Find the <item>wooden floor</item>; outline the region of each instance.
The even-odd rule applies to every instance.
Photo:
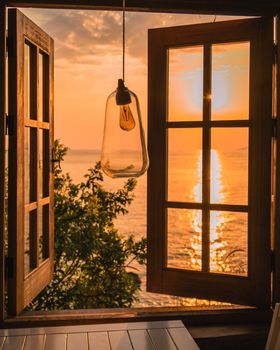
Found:
[[[37,328],[11,329],[6,329],[0,330],[0,349],[3,350],[200,350],[181,321],[161,321],[159,322],[147,322],[127,323],[78,326]]]

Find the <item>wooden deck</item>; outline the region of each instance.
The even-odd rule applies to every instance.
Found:
[[[13,329],[6,329],[0,330],[0,349],[3,350],[200,350],[181,321],[155,321],[153,322],[121,323],[111,324],[89,325],[62,327],[31,328]]]

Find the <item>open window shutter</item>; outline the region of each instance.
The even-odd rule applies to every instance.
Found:
[[[54,253],[53,238],[53,178],[51,160],[53,141],[53,103],[54,49],[53,40],[41,29],[19,11],[11,8],[8,15],[9,38],[9,151],[8,192],[9,196],[8,205],[8,296],[8,313],[13,314],[18,314],[33,300],[52,279]]]
[[[148,126],[149,132],[148,138],[150,165],[148,176],[148,252],[147,291],[264,307],[270,305],[271,287],[270,220],[271,172],[272,86],[273,44],[273,19],[257,19],[243,20],[149,30],[148,78],[149,92]],[[236,149],[229,151],[225,140],[236,145]],[[231,106],[232,111],[221,108],[227,103]],[[180,172],[176,171],[179,158]],[[229,88],[231,81],[237,84]],[[243,112],[237,112],[239,104]],[[244,195],[237,196],[241,189]]]

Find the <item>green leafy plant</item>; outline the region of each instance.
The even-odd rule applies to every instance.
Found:
[[[28,309],[39,310],[70,309],[116,307],[130,307],[137,298],[137,293],[140,289],[141,282],[138,275],[130,268],[133,260],[141,264],[146,264],[146,238],[136,242],[133,236],[125,238],[120,235],[114,226],[114,220],[119,215],[124,215],[128,213],[128,207],[133,199],[133,191],[136,185],[136,180],[128,179],[122,188],[114,192],[107,191],[102,187],[103,178],[100,163],[96,163],[95,167],[90,169],[84,177],[84,181],[78,184],[74,183],[68,173],[64,174],[59,165],[55,165],[54,173],[55,221],[55,264],[53,280],[30,305]],[[55,140],[54,151],[55,158],[62,162],[67,152],[67,148]]]

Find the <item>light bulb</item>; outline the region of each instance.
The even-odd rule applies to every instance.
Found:
[[[113,178],[132,177],[138,177],[144,174],[148,167],[149,161],[145,141],[145,137],[142,122],[139,102],[137,96],[125,86],[123,80],[119,79],[117,89],[109,95],[106,104],[106,108],[104,125],[104,129],[101,158],[101,166],[105,174]]]
[[[132,113],[130,108],[128,104],[126,105],[124,105],[120,106],[120,110],[119,123],[121,129],[126,131],[130,131],[133,130],[136,124]]]

